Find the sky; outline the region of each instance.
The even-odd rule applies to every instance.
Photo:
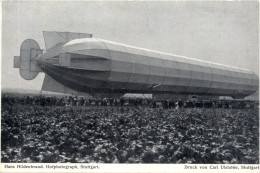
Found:
[[[67,2],[35,2],[2,2],[2,29],[1,88],[16,88],[40,90],[45,75],[41,73],[33,80],[29,81],[20,78],[19,69],[13,69],[13,56],[19,56],[21,42],[29,38],[36,40],[42,49],[45,49],[42,31],[62,31],[86,33],[91,33],[94,37],[122,43],[135,46],[209,61],[237,67],[249,69],[257,74],[259,73],[259,6],[258,2],[190,2],[185,1],[157,2],[138,2],[134,1],[126,2]]]

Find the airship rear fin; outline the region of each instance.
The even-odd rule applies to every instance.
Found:
[[[47,74],[45,74],[45,76],[41,90],[46,91],[48,91],[60,93],[65,93],[65,86],[61,84],[52,78]]]
[[[48,91],[57,93],[61,93],[65,94],[74,95],[88,96],[89,98],[89,94],[87,93],[78,92],[78,91],[71,89],[58,82],[51,77],[47,74],[45,74],[45,76],[41,90],[44,91]]]
[[[64,42],[65,43],[72,40],[82,38],[91,38],[92,36],[92,34],[85,33],[81,33],[65,32],[46,31],[45,31],[43,31],[43,35],[45,43],[46,50],[48,50],[52,48],[59,43],[60,43]]]
[[[37,62],[37,58],[42,52],[38,44],[35,40],[31,39],[28,39],[24,41],[23,42],[20,49],[20,58],[15,57],[14,62],[17,68],[18,66],[19,65],[20,70],[20,74],[23,78],[27,80],[31,80],[35,78],[41,70]],[[19,59],[19,64],[17,62]]]

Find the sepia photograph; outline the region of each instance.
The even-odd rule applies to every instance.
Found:
[[[259,1],[91,1],[2,1],[1,92],[1,162],[9,169],[8,163],[56,163],[161,164],[187,165],[184,169],[194,169],[197,164],[220,164],[219,169],[259,170]],[[241,165],[251,164],[250,168]]]

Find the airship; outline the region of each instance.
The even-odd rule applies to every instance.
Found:
[[[20,51],[20,56],[14,56],[14,67],[19,69],[21,77],[27,80],[32,80],[41,72],[45,73],[42,90],[55,92],[68,93],[72,91],[80,93],[99,94],[103,95],[108,94],[115,94],[136,93],[188,95],[229,96],[236,99],[241,99],[254,93],[258,90],[258,76],[249,70],[187,57],[137,47],[93,37],[92,34],[83,33],[61,32],[43,31],[43,34],[46,50],[41,49],[36,41],[32,39],[27,39],[21,44]]]

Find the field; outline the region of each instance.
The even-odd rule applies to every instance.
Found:
[[[195,108],[169,109],[142,107],[114,106],[109,107],[99,106],[66,106],[36,106],[16,104],[14,105],[2,104],[2,122],[1,126],[2,148],[2,162],[41,162],[54,163],[58,162],[111,163],[230,163],[234,164],[239,163],[247,163],[254,164],[259,163],[259,136],[259,123],[258,109],[209,109]]]

